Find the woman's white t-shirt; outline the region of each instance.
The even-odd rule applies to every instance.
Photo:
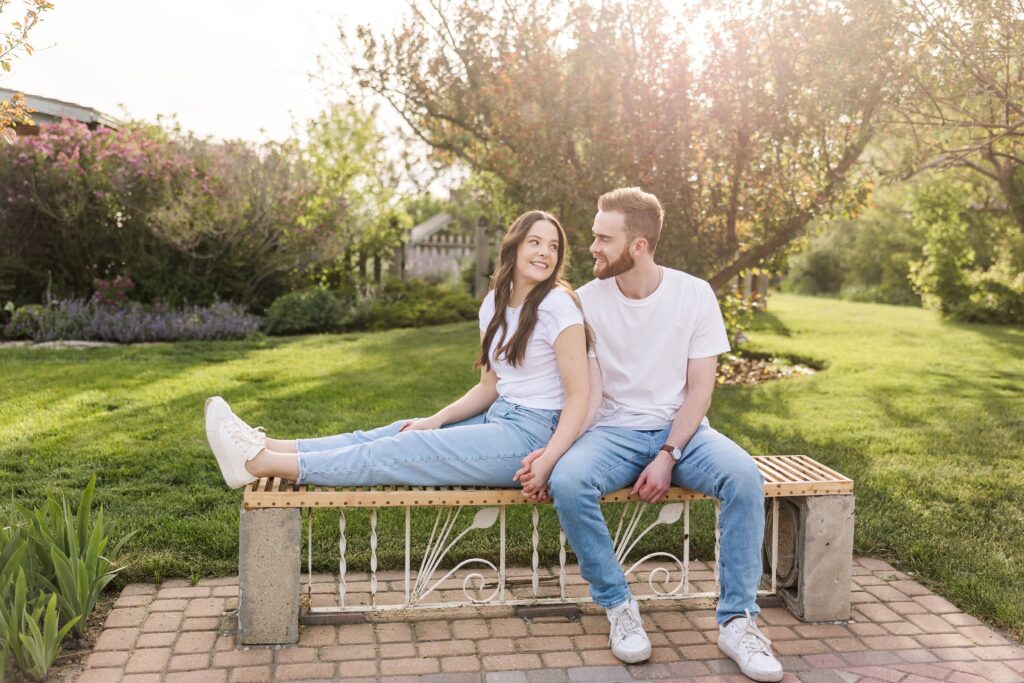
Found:
[[[499,396],[510,402],[532,408],[560,410],[564,403],[563,389],[554,348],[554,343],[560,333],[570,326],[583,323],[583,315],[568,292],[555,287],[541,302],[538,308],[536,325],[528,341],[523,361],[517,366],[513,366],[503,357],[494,357],[500,341],[507,344],[517,330],[522,307],[507,307],[505,314],[507,329],[503,342],[500,333],[496,335],[489,350],[490,363],[498,378],[497,389]],[[494,295],[492,290],[486,295],[479,312],[479,321],[481,332],[486,330],[495,310]]]

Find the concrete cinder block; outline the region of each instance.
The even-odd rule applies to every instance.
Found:
[[[239,577],[238,642],[245,645],[294,643],[298,641],[301,559],[301,514],[298,508],[241,510],[239,533]]]
[[[805,621],[842,621],[850,619],[850,596],[854,527],[854,497],[850,495],[796,497],[787,499],[799,508],[799,523],[796,532],[796,558],[799,573],[794,587],[779,587],[779,592],[791,613]]]

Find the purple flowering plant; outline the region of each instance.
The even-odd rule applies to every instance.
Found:
[[[259,332],[260,319],[234,304],[218,302],[208,306],[193,306],[174,308],[165,305],[145,306],[136,302],[127,302],[117,307],[101,304],[91,300],[72,299],[58,301],[48,305],[31,305],[18,308],[4,329],[5,336],[15,338],[27,338],[37,342],[74,339],[126,343],[173,341],[240,339]]]

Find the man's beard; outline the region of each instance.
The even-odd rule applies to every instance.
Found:
[[[624,250],[621,256],[614,261],[608,261],[604,267],[599,271],[598,262],[595,262],[593,273],[594,272],[595,277],[602,280],[614,277],[624,273],[631,269],[635,264],[634,260],[627,250]]]

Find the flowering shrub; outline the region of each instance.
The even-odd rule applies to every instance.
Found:
[[[68,339],[104,341],[124,343],[163,341],[218,340],[242,338],[259,330],[259,318],[247,313],[239,306],[222,302],[207,306],[194,306],[175,310],[165,306],[146,307],[137,303],[128,303],[119,308],[115,308],[81,300],[63,300],[48,306],[31,305],[18,308],[4,329],[5,336],[16,338],[28,338],[38,342]]]
[[[96,290],[105,302],[123,301],[119,287],[130,284],[132,297],[143,302],[206,303],[224,299],[260,309],[280,294],[303,284],[303,272],[321,260],[333,258],[330,237],[336,225],[298,221],[313,191],[313,181],[295,146],[210,142],[154,126],[133,124],[116,131],[66,121],[41,127],[38,136],[20,136],[14,144],[0,146],[0,288],[13,289],[19,302],[40,301],[46,291],[59,298],[82,298]],[[133,275],[130,283],[107,275],[127,271]]]
[[[114,279],[108,280],[97,278],[93,280],[94,294],[90,301],[97,305],[117,308],[127,303],[129,294],[134,288],[134,283],[130,277],[118,275]]]

